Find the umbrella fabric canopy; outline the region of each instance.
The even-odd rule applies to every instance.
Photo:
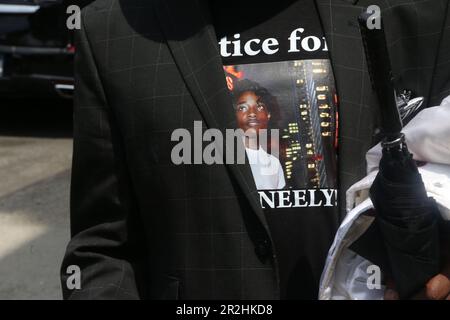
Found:
[[[415,162],[408,150],[405,143],[393,147],[385,146],[383,150],[383,156],[380,162],[380,170],[370,190],[370,196],[376,211],[376,224],[381,236],[388,259],[391,275],[401,298],[407,298],[421,290],[428,281],[439,272],[440,267],[439,226],[439,212],[435,201],[427,196],[423,183]]]

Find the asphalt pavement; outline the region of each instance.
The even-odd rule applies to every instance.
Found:
[[[6,101],[0,98],[0,299],[61,299],[61,292],[59,280],[59,269],[69,236],[69,194],[72,145],[71,133],[72,123],[72,113],[71,102],[53,101],[10,100]]]

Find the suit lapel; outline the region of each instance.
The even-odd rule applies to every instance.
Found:
[[[364,51],[357,22],[357,18],[363,8],[356,5],[358,1],[348,0],[331,1],[327,0],[316,0],[316,4],[330,52],[330,58],[334,73],[339,99],[339,182],[341,214],[345,214],[345,192],[352,184],[365,175],[365,153],[371,145],[376,108],[375,106],[376,100],[370,88],[370,80],[366,71]]]
[[[226,129],[232,129],[236,127],[236,121],[230,94],[226,86],[225,77],[221,57],[218,48],[215,32],[210,20],[211,19],[206,1],[202,0],[185,1],[169,0],[157,0],[156,4],[161,26],[175,61],[185,81],[187,87],[199,109],[208,128],[220,129],[224,134]],[[234,165],[228,165],[231,173],[236,179],[255,212],[264,226],[268,230],[265,216],[259,202],[258,195],[249,164],[241,165]]]

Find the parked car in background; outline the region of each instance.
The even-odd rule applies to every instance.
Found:
[[[74,89],[73,68],[73,58],[75,50],[73,43],[73,32],[66,27],[67,16],[66,11],[69,2],[62,0],[0,0],[0,97],[56,97],[71,98]]]

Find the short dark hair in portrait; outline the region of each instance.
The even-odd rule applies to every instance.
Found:
[[[252,92],[261,99],[267,108],[271,116],[268,129],[273,128],[278,128],[281,119],[280,108],[277,98],[266,88],[262,86],[258,83],[254,81],[248,79],[244,79],[236,82],[233,89],[232,94],[233,100],[233,104],[236,110],[238,103],[239,98],[243,93],[248,92]]]

